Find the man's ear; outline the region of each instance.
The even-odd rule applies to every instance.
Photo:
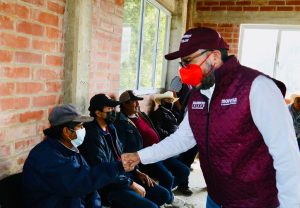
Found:
[[[101,117],[101,116],[100,112],[101,113],[98,109],[97,111],[96,109],[95,114],[97,117]]]
[[[68,138],[69,138],[70,133],[70,129],[69,131],[68,127],[64,127],[62,131],[63,135]]]

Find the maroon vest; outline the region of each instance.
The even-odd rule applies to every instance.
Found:
[[[207,98],[198,91],[193,91],[190,96],[188,107],[189,122],[195,138],[199,147],[200,158],[200,162],[210,197],[224,208],[274,208],[279,206],[276,184],[275,173],[273,166],[273,160],[263,139],[261,134],[252,120],[250,109],[249,95],[252,82],[261,73],[257,71],[247,68],[239,64],[236,58],[232,57],[222,65],[222,67],[216,70],[216,81],[215,88],[208,111],[208,105]]]

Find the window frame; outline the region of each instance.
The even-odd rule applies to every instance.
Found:
[[[238,55],[237,53],[238,59],[242,61],[243,45],[243,41],[246,29],[269,29],[278,30],[277,33],[276,51],[274,59],[273,67],[272,71],[273,69],[272,77],[275,78],[278,72],[279,68],[278,62],[279,64],[279,55],[280,51],[281,41],[282,32],[287,31],[295,31],[299,32],[300,30],[300,26],[298,25],[291,25],[271,24],[241,24],[240,27],[240,34],[238,48]],[[287,98],[288,96],[290,92],[288,92],[287,94]]]
[[[155,0],[141,0],[140,17],[139,32],[138,45],[135,68],[136,72],[135,77],[136,75],[136,81],[135,88],[129,90],[134,90],[136,94],[150,94],[160,92],[161,89],[165,88],[167,73],[167,68],[168,62],[163,58],[162,79],[162,84],[161,88],[156,88],[156,83],[155,85],[157,79],[156,75],[157,55],[158,43],[158,39],[160,22],[159,20],[162,11],[167,17],[167,29],[165,37],[165,41],[164,54],[167,54],[169,50],[169,46],[171,29],[171,22],[172,16],[170,11],[169,11]],[[143,49],[144,32],[145,12],[146,5],[147,3],[153,6],[158,10],[158,14],[156,18],[155,48],[152,58],[153,62],[152,63],[151,84],[151,88],[145,88],[141,87],[141,64]],[[126,89],[120,89],[120,93]]]

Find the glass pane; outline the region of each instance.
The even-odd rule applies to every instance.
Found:
[[[120,89],[136,89],[137,73],[137,66],[138,49],[140,21],[140,9],[141,5],[140,0],[126,0],[124,6],[124,15],[123,24],[122,41],[121,64]]]
[[[290,93],[300,92],[300,83],[299,79],[300,75],[300,61],[299,63],[300,57],[300,31],[282,31],[278,57],[278,59],[276,71],[276,79],[278,79],[282,81],[286,84],[287,90],[287,95],[292,94]]]
[[[160,12],[159,25],[158,43],[157,50],[156,69],[156,80],[155,87],[158,88],[162,88],[163,86],[163,81],[162,83],[164,57],[164,53],[166,45],[166,36],[168,20],[168,16],[162,12]]]
[[[273,77],[274,64],[276,52],[276,47],[278,32],[278,30],[274,29],[248,29],[248,28],[244,30],[244,36],[242,40],[242,52],[240,61],[243,65],[259,70],[272,77]]]
[[[157,28],[156,25],[158,13],[158,9],[153,6],[152,4],[148,3],[146,3],[145,7],[144,28],[143,37],[142,50],[140,72],[141,73],[140,78],[140,87],[143,88],[152,88],[153,86],[152,84],[154,80],[153,80],[154,60],[155,56],[156,32]]]

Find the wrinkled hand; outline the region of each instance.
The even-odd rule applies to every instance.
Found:
[[[146,174],[138,170],[136,170],[136,176],[138,179],[139,180],[144,184],[146,184],[150,187],[153,187],[155,183],[155,181]]]
[[[145,197],[146,193],[145,188],[138,184],[139,183],[133,182],[131,186],[129,187],[138,194],[143,197]]]
[[[137,152],[133,153],[125,153],[121,155],[122,161],[123,166],[125,171],[129,169],[133,170],[135,166],[139,164],[140,160],[139,156]]]

